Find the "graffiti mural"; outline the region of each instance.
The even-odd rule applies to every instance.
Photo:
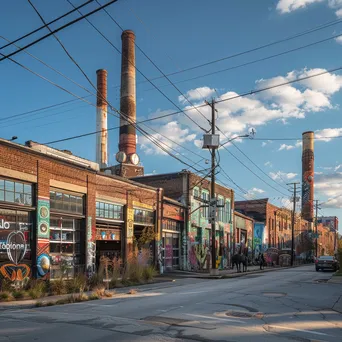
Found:
[[[254,251],[255,255],[259,255],[257,254],[263,252],[264,248],[263,246],[264,244],[265,226],[263,223],[255,223],[254,226]]]
[[[31,257],[31,250],[30,241],[32,229],[32,225],[29,213],[12,210],[0,210],[0,262],[2,261],[0,268],[0,278],[4,278],[13,281],[21,281],[25,278],[31,275],[30,261]]]
[[[37,205],[37,238],[38,236],[37,245],[37,278],[41,278],[45,279],[49,277],[50,269],[49,245],[50,231],[50,202],[48,198],[39,197]]]
[[[87,260],[86,258],[87,273],[88,277],[91,277],[95,272],[96,249],[96,245],[94,240],[95,236],[93,235],[92,218],[91,216],[88,216],[87,221]]]

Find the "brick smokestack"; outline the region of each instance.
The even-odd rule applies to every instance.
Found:
[[[122,33],[122,57],[121,80],[120,109],[121,112],[125,114],[134,122],[136,122],[136,81],[135,58],[135,36],[134,32],[130,30],[127,30]],[[135,127],[128,123],[122,115],[120,121],[119,151],[126,153],[128,163],[130,163],[129,156],[136,153],[136,132]]]
[[[302,217],[309,222],[313,222],[314,214],[313,206],[314,202],[314,139],[314,132],[310,131],[302,134],[303,149],[302,154]]]
[[[97,97],[96,120],[96,131],[98,132],[96,135],[96,161],[100,166],[100,168],[104,168],[108,166],[108,153],[107,149],[108,143],[107,120],[107,70],[101,69],[96,71],[97,77]]]

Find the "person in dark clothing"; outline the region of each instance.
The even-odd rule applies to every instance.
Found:
[[[265,261],[263,253],[260,253],[259,258],[260,266],[260,270],[263,270],[264,269],[264,265]]]

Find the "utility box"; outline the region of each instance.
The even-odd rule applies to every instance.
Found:
[[[220,138],[219,134],[204,134],[203,137],[203,149],[207,149],[218,148],[220,144]]]

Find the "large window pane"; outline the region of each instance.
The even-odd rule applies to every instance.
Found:
[[[32,186],[27,184],[24,184],[24,192],[28,194],[32,194]]]
[[[122,220],[123,216],[123,206],[106,203],[97,201],[96,203],[96,207],[98,208],[96,212],[96,216],[100,218],[104,218]]]
[[[4,201],[5,199],[4,195],[4,191],[2,190],[0,190],[0,201]]]
[[[14,193],[12,192],[7,192],[6,190],[5,195],[5,201],[10,202],[12,202],[13,204],[14,200]]]
[[[4,190],[4,180],[1,180],[0,178],[0,190]]]
[[[10,181],[7,181],[6,179],[5,184],[5,190],[8,191],[13,191],[13,193],[15,189],[14,188],[14,182]]]
[[[16,182],[15,185],[15,192],[23,193],[24,191],[24,185],[21,183]]]

